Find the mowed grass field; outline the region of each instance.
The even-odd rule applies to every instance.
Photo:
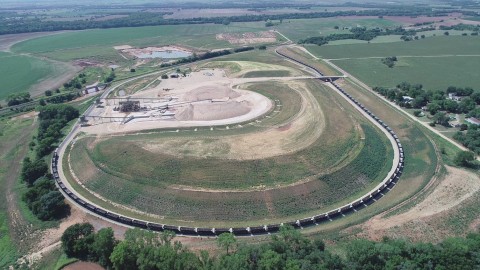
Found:
[[[306,46],[310,51],[321,58],[332,59],[332,62],[351,74],[373,87],[378,86],[392,87],[403,81],[422,84],[426,89],[439,90],[444,90],[449,86],[480,88],[480,81],[477,77],[480,69],[480,38],[473,36],[438,36],[410,42],[400,42],[369,44],[353,44],[330,46]],[[392,69],[381,63],[381,59],[388,56],[396,56],[399,60]]]
[[[116,137],[95,144],[90,138],[78,140],[71,151],[72,168],[78,178],[84,181],[85,186],[108,200],[164,217],[161,222],[173,222],[177,224],[189,224],[192,220],[196,224],[246,224],[282,221],[287,217],[292,218],[314,213],[344,203],[370,189],[384,177],[391,165],[391,149],[382,134],[363,119],[346,101],[317,82],[313,81],[308,84],[314,95],[323,108],[328,108],[326,128],[324,133],[312,146],[297,153],[268,159],[245,161],[227,161],[210,158],[181,160],[172,156],[153,155],[134,145],[143,136],[161,136],[162,140],[172,136],[181,136],[181,132],[173,135],[169,133],[134,136]],[[295,186],[287,186],[264,190],[253,189],[242,193],[242,189],[261,184],[267,187],[301,180],[307,176],[313,176],[312,180]],[[229,192],[206,192],[199,190],[171,188],[172,184],[183,184],[192,187],[234,189]],[[263,91],[268,95],[281,100],[283,105],[290,95],[283,96],[281,87],[277,86]],[[109,208],[116,208],[81,189],[79,191],[90,199]],[[359,139],[360,135],[354,130],[359,127],[363,130],[364,141]],[[359,151],[349,152],[358,143],[362,144]],[[348,160],[347,164],[335,167],[341,160]],[[135,171],[131,170],[129,163],[135,164]],[[210,140],[225,133],[209,136]],[[118,209],[120,213],[125,213],[126,209]],[[280,118],[289,119],[285,114]],[[134,216],[139,214],[131,211]],[[277,122],[274,116],[271,120]],[[126,165],[129,169],[123,170]],[[153,218],[142,216],[147,219]]]
[[[18,55],[0,52],[0,100],[5,99],[9,94],[17,92],[28,92],[32,86],[40,81],[44,78],[52,76],[59,72],[51,62],[24,55]]]

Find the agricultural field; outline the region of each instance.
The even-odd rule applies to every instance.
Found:
[[[309,19],[285,20],[274,28],[295,42],[308,37],[314,36],[334,34],[349,33],[349,30],[342,28],[363,27],[371,28],[380,27],[393,27],[401,24],[386,19],[370,18],[357,18],[341,17],[333,19],[331,18]],[[339,29],[334,29],[335,25],[339,27]]]
[[[239,141],[240,136],[258,136],[265,132],[279,131],[288,132],[292,128],[289,124],[300,109],[297,94],[287,85],[267,83],[249,84],[248,89],[256,91],[272,99],[279,99],[284,109],[259,123],[245,128],[213,131],[199,130],[194,138],[185,133],[158,133],[107,138],[98,141],[88,137],[77,140],[68,154],[73,163],[64,159],[64,164],[71,167],[70,177],[81,180],[85,187],[104,199],[99,199],[81,188],[73,181],[69,182],[84,196],[97,203],[130,215],[151,219],[156,217],[142,215],[136,211],[143,211],[162,216],[162,222],[169,221],[182,224],[195,220],[195,224],[225,224],[262,223],[266,217],[271,222],[318,212],[343,203],[376,185],[390,168],[391,151],[384,137],[342,99],[317,82],[307,82],[307,86],[314,98],[320,105],[325,116],[325,127],[319,137],[308,147],[287,154],[255,159],[256,152],[240,160],[228,158],[230,151],[246,151],[237,149],[228,141]],[[297,136],[296,142],[304,141],[312,136],[313,126]],[[112,203],[124,205],[134,211],[112,205]],[[298,198],[291,195],[302,196],[302,207],[298,203]],[[291,148],[299,146],[291,144]]]
[[[380,57],[385,57],[394,55],[398,57],[405,56],[428,56],[451,55],[477,55],[480,50],[479,38],[474,36],[438,36],[409,42],[394,42],[386,44],[380,43],[352,44],[332,46],[325,46],[307,45],[308,50],[317,56],[326,59],[344,59],[357,58]]]
[[[377,86],[392,87],[401,82],[420,83],[427,89],[436,90],[444,90],[449,86],[480,88],[480,82],[476,78],[476,72],[480,67],[480,44],[477,37],[456,36],[452,37],[441,37],[437,36],[410,42],[397,42],[377,44],[353,44],[329,46],[308,46],[309,51],[322,58],[330,59],[336,65],[373,87]],[[398,61],[393,68],[389,68],[381,62],[382,57],[397,56]]]
[[[4,52],[0,52],[0,72],[2,75],[0,78],[0,100],[4,99],[10,94],[18,92],[26,92],[30,91],[33,95],[37,95],[46,90],[45,86],[37,85],[44,81],[59,77],[70,71],[71,69],[68,65],[61,63],[53,63],[47,60],[40,59],[24,55],[18,55]],[[38,88],[34,87],[36,84]]]
[[[64,61],[83,58],[93,58],[122,61],[112,46],[127,44],[133,46],[143,47],[153,45],[158,46],[162,45],[177,44],[194,47],[198,49],[212,49],[234,47],[238,46],[225,41],[216,39],[216,34],[223,33],[234,33],[266,31],[275,29],[295,41],[314,35],[323,34],[348,32],[348,30],[335,30],[333,26],[348,27],[359,25],[368,27],[387,26],[395,26],[394,22],[381,19],[354,19],[347,18],[334,21],[327,19],[290,20],[271,28],[266,28],[264,22],[231,23],[230,25],[219,25],[215,24],[197,25],[153,26],[132,28],[102,29],[71,32],[24,41],[13,46],[12,50],[16,52],[39,54],[54,59]]]
[[[371,86],[394,87],[402,82],[419,83],[423,85],[425,89],[436,90],[446,90],[449,86],[464,87],[470,87],[476,89],[480,89],[480,82],[476,77],[480,68],[480,55],[476,56],[439,57],[398,57],[398,61],[393,68],[389,68],[381,62],[381,58],[355,59],[332,61],[337,65],[355,76]],[[425,76],[426,71],[435,76]]]
[[[76,32],[71,32],[34,39],[19,43],[13,46],[12,50],[16,52],[29,53],[44,55],[50,58],[66,61],[83,58],[94,58],[115,60],[119,60],[119,56],[113,46],[127,44],[132,46],[143,47],[153,45],[158,46],[162,45],[181,44],[185,46],[190,46],[199,49],[207,49],[230,48],[235,46],[224,40],[217,40],[215,35],[219,33],[240,32],[256,32],[262,30],[266,30],[264,28],[237,26],[234,24],[228,26],[208,24],[208,25],[155,26],[147,27],[107,29],[88,30]]]

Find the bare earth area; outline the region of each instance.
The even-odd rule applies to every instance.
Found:
[[[274,31],[263,31],[261,32],[254,32],[240,33],[242,34],[236,33],[225,33],[217,34],[216,37],[217,40],[225,40],[232,44],[244,44],[267,43],[271,43],[276,42],[276,35]]]
[[[394,237],[399,235],[409,237],[418,240],[436,240],[434,235],[434,239],[427,239],[432,235],[426,235],[425,232],[426,227],[430,227],[429,223],[441,223],[442,217],[450,211],[453,211],[455,207],[460,205],[480,190],[480,180],[477,174],[461,169],[447,166],[447,174],[426,198],[414,206],[406,212],[385,218],[385,214],[377,215],[362,225],[363,232],[359,236],[365,236],[372,239],[379,240],[384,236]]]
[[[309,146],[319,138],[325,127],[325,121],[322,109],[304,83],[300,81],[292,81],[287,83],[292,89],[300,94],[302,100],[302,104],[300,112],[288,122],[278,127],[272,127],[259,132],[224,137],[220,140],[196,138],[183,138],[163,140],[147,141],[140,143],[144,149],[154,152],[170,154],[176,156],[217,157],[222,158],[242,160],[267,158],[297,151]]]
[[[106,269],[97,264],[90,262],[77,262],[72,264],[65,266],[67,267],[61,268],[64,270],[102,270]]]
[[[200,67],[205,68],[210,68],[214,69],[219,68],[224,69],[226,74],[231,78],[241,78],[250,73],[260,71],[279,71],[288,73],[291,76],[301,76],[304,74],[296,69],[286,66],[282,65],[270,64],[248,61],[215,61],[204,64]]]
[[[178,52],[187,54],[191,54],[192,52],[191,50],[178,46],[169,46],[155,47],[135,48],[131,46],[127,45],[121,45],[113,47],[117,50],[121,53],[137,58],[157,58],[154,54],[161,52]]]
[[[91,114],[102,118],[90,118],[89,122],[92,126],[82,128],[82,131],[92,134],[99,134],[127,132],[158,128],[179,127],[225,125],[243,122],[256,118],[268,112],[272,106],[272,102],[264,96],[254,92],[233,88],[237,84],[249,80],[233,79],[227,78],[223,70],[202,70],[198,72],[193,72],[185,77],[173,78],[162,80],[158,86],[133,94],[130,99],[138,98],[142,100],[140,111],[127,113],[119,111],[119,100],[107,100],[104,108],[95,109]]]
[[[47,229],[48,230],[43,231],[39,241],[35,246],[31,248],[31,253],[25,256],[21,259],[30,265],[40,260],[44,255],[57,249],[61,248],[61,236],[66,229],[74,224],[88,222],[94,226],[95,231],[105,228],[111,227],[114,231],[114,236],[118,239],[123,239],[127,228],[109,222],[86,213],[75,205],[71,204],[71,214],[60,223],[59,227]],[[71,268],[73,269],[91,269],[89,268]],[[83,263],[83,262],[77,263],[80,267]],[[94,270],[98,268],[90,268]],[[63,268],[66,269],[71,269],[69,268]],[[72,264],[73,266],[77,264]]]

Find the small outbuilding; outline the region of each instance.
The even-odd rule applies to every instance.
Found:
[[[480,125],[480,120],[476,118],[472,117],[465,119],[466,121],[467,122],[474,125]]]

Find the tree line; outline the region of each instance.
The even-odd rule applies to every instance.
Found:
[[[198,61],[203,60],[209,59],[226,55],[230,55],[229,54],[242,52],[254,50],[256,48],[249,46],[245,46],[247,47],[242,47],[231,50],[223,50],[208,52],[199,55],[195,53],[192,55],[188,57],[182,58],[175,61],[166,63],[162,63],[160,66],[161,68],[174,66],[177,65],[190,63]],[[266,46],[260,46],[259,49],[264,49],[262,48]]]
[[[163,16],[170,13],[160,13],[146,12],[142,11],[129,13],[127,17],[118,18],[109,20],[65,21],[50,21],[39,18],[30,18],[19,16],[18,14],[7,16],[0,16],[0,35],[31,32],[70,30],[79,30],[101,28],[138,27],[143,26],[166,25],[191,24],[204,24],[208,23],[223,24],[227,21],[230,22],[249,22],[294,19],[327,18],[341,16],[430,16],[445,16],[452,12],[459,12],[465,15],[470,15],[475,16],[476,12],[462,10],[440,9],[433,9],[425,7],[408,7],[398,8],[386,7],[383,9],[375,9],[346,11],[324,12],[294,13],[267,15],[263,14],[257,15],[228,16],[220,17],[203,17],[183,19],[168,19]]]
[[[432,115],[434,115],[440,111],[443,111],[451,113],[464,113],[468,115],[475,115],[480,114],[480,109],[476,107],[480,104],[480,90],[475,90],[469,87],[463,88],[451,86],[444,90],[425,90],[421,84],[411,84],[407,82],[402,82],[394,88],[378,87],[374,87],[373,90],[402,107],[419,109],[423,107],[427,111]],[[449,97],[451,95],[453,99]]]
[[[396,27],[392,29],[388,28],[384,29],[378,28],[367,29],[366,27],[355,27],[350,29],[350,33],[335,34],[331,34],[326,36],[320,36],[310,37],[299,41],[299,44],[313,44],[321,46],[327,44],[331,41],[350,39],[355,39],[359,40],[370,41],[379,36],[396,35],[402,36],[402,40],[409,41],[413,39],[417,32],[424,31],[433,30],[436,28],[429,27],[416,30],[411,29],[407,30],[402,27]]]
[[[62,136],[62,129],[66,126],[68,122],[80,116],[78,110],[69,105],[61,104],[51,104],[39,108],[39,126],[37,136],[29,145],[36,154],[33,160],[27,156],[23,161],[21,172],[21,178],[28,188],[22,197],[33,214],[41,220],[52,220],[60,218],[69,213],[69,207],[65,204],[63,195],[58,190],[55,185],[52,175],[48,172],[48,166],[45,157],[51,153]]]
[[[460,23],[455,25],[449,26],[442,25],[440,26],[439,27],[440,30],[452,30],[467,31],[480,32],[480,23],[476,25],[472,25]]]
[[[212,256],[205,250],[195,253],[174,240],[174,233],[170,232],[157,233],[139,229],[129,229],[125,234],[125,239],[121,241],[115,240],[112,228],[104,228],[95,233],[92,225],[85,223],[70,226],[62,235],[62,247],[67,256],[96,262],[109,269],[138,269],[153,270],[157,269],[206,270],[257,270],[277,270],[360,269],[364,270],[397,269],[478,269],[480,265],[480,233],[470,234],[464,238],[449,238],[437,244],[427,243],[413,243],[403,240],[384,238],[380,243],[362,239],[349,241],[344,255],[340,256],[327,250],[323,241],[316,239],[310,240],[292,227],[283,226],[279,233],[271,236],[270,241],[259,244],[238,243],[236,238],[231,233],[224,233],[217,238],[217,243],[222,252],[216,256]]]
[[[464,88],[451,86],[444,90],[425,90],[421,84],[411,84],[406,82],[402,82],[394,88],[378,87],[374,87],[373,90],[402,107],[409,108],[422,109],[428,112],[432,115],[432,120],[431,125],[434,126],[437,124],[450,127],[450,118],[447,113],[464,114],[466,118],[472,117],[480,119],[480,90],[475,90],[469,87]],[[480,154],[480,131],[478,125],[470,124],[460,124],[460,131],[455,134],[454,138],[476,154]],[[415,116],[420,116],[422,112],[420,109],[413,112]],[[458,165],[466,164],[459,160]]]

